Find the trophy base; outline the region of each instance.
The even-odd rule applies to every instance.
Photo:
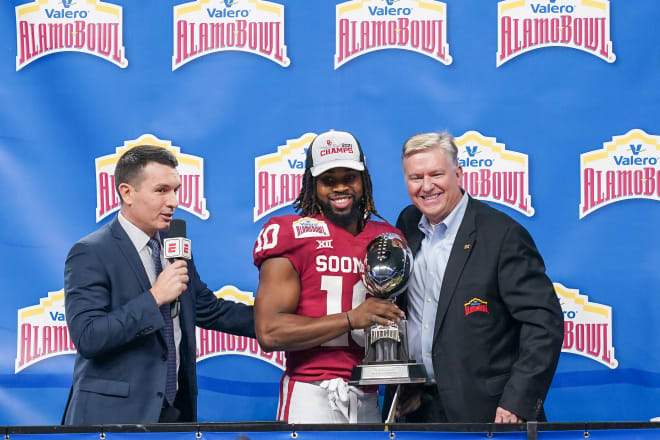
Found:
[[[349,384],[354,386],[359,385],[403,384],[416,383],[422,383],[426,382],[426,372],[423,364],[415,363],[376,363],[374,364],[364,364],[354,367]]]

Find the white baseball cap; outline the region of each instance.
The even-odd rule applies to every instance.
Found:
[[[343,167],[360,171],[364,171],[366,161],[359,144],[355,137],[348,132],[331,130],[317,136],[311,143],[308,150],[306,167],[311,170],[311,174],[315,177],[332,168]]]

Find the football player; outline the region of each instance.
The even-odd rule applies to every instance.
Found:
[[[271,218],[261,230],[254,248],[254,262],[261,272],[255,303],[255,329],[261,347],[267,351],[284,350],[287,358],[286,369],[281,380],[277,419],[291,423],[339,423],[356,422],[381,423],[376,387],[357,388],[347,384],[352,370],[364,357],[364,329],[373,324],[389,325],[403,318],[403,312],[390,301],[368,296],[362,283],[363,261],[368,243],[377,236],[384,232],[402,233],[388,223],[370,220],[372,214],[382,219],[375,209],[370,178],[361,147],[353,135],[340,131],[330,131],[317,136],[310,144],[300,193],[293,206],[300,215],[287,215]]]

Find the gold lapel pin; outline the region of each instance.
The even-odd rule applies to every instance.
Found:
[[[470,244],[465,244],[464,247],[465,251],[466,250],[470,249]]]

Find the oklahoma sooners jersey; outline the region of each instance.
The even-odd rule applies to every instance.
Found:
[[[403,236],[399,230],[384,222],[368,221],[363,231],[355,236],[321,216],[305,217],[287,215],[272,218],[264,225],[257,239],[253,253],[255,265],[260,268],[264,260],[275,257],[289,258],[299,276],[301,289],[296,314],[309,317],[317,317],[349,311],[364,301],[367,293],[360,278],[365,266],[363,261],[368,243],[382,233],[393,232]],[[357,329],[333,339],[317,347],[305,350],[287,352],[286,374],[296,381],[310,382],[339,377],[349,381],[353,367],[359,364],[364,356],[364,329]]]

